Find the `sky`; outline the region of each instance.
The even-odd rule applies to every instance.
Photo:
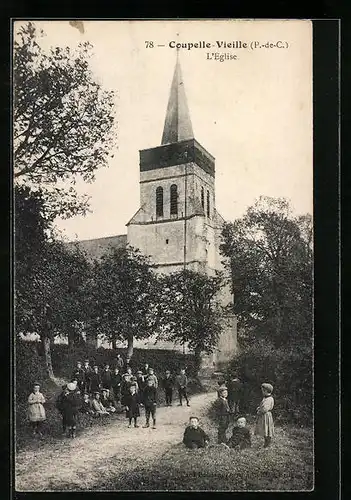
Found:
[[[185,89],[195,137],[216,159],[216,207],[225,219],[232,220],[243,215],[246,210],[260,195],[289,198],[295,214],[313,213],[312,88],[312,25],[310,21],[277,20],[157,21],[84,21],[84,34],[66,21],[38,21],[34,22],[47,34],[40,42],[43,47],[56,46],[76,47],[80,42],[88,41],[94,46],[91,67],[97,80],[107,89],[116,91],[117,147],[108,167],[97,170],[95,183],[77,182],[77,190],[90,196],[91,213],[66,220],[56,220],[57,226],[68,240],[94,238],[127,233],[125,225],[139,208],[139,150],[160,145],[169,93],[176,57],[176,49],[169,46],[169,42],[192,43],[205,42],[211,44],[211,48],[180,48],[179,53]],[[248,48],[217,48],[216,41],[248,43]],[[238,58],[221,62],[206,54],[224,53]],[[266,47],[267,42],[274,44],[278,41],[288,48]],[[146,42],[153,42],[154,47],[147,47]]]

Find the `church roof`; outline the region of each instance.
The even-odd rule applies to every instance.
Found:
[[[169,98],[163,132],[161,145],[179,142],[180,141],[194,138],[192,126],[185,92],[181,69],[178,54],[177,57]]]
[[[120,235],[98,238],[94,239],[80,240],[76,242],[71,242],[67,243],[68,247],[77,244],[80,249],[87,254],[88,259],[100,259],[103,255],[107,253],[111,250],[115,248],[122,248],[126,247],[127,243],[127,234],[122,234],[124,235]]]

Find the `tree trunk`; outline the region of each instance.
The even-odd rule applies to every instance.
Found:
[[[43,337],[42,340],[44,351],[45,367],[48,375],[50,379],[54,378],[51,355],[51,341],[49,337]]]
[[[94,330],[93,332],[86,332],[86,344],[94,348],[95,349],[97,349],[97,335]]]
[[[127,349],[126,356],[127,360],[130,360],[132,358],[133,354],[133,342],[134,338],[133,335],[129,335],[127,341]]]
[[[201,367],[201,348],[198,347],[194,349],[195,363],[196,372],[198,373]]]

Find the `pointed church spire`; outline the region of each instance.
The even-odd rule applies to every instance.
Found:
[[[173,143],[188,139],[194,138],[192,126],[182,77],[179,59],[179,49],[177,49],[177,58],[170,92],[161,144]]]

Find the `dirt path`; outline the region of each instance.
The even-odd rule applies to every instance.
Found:
[[[35,451],[20,451],[16,457],[16,491],[45,491],[65,489],[80,490],[94,489],[94,484],[145,465],[157,460],[173,446],[181,441],[185,426],[191,414],[203,415],[211,401],[215,399],[215,393],[207,393],[191,397],[191,407],[182,406],[162,407],[157,409],[157,429],[147,428],[142,428],[145,422],[144,411],[140,419],[140,427],[128,429],[126,418],[120,418],[103,427],[86,428],[75,440],[64,439],[53,446],[48,444]]]

